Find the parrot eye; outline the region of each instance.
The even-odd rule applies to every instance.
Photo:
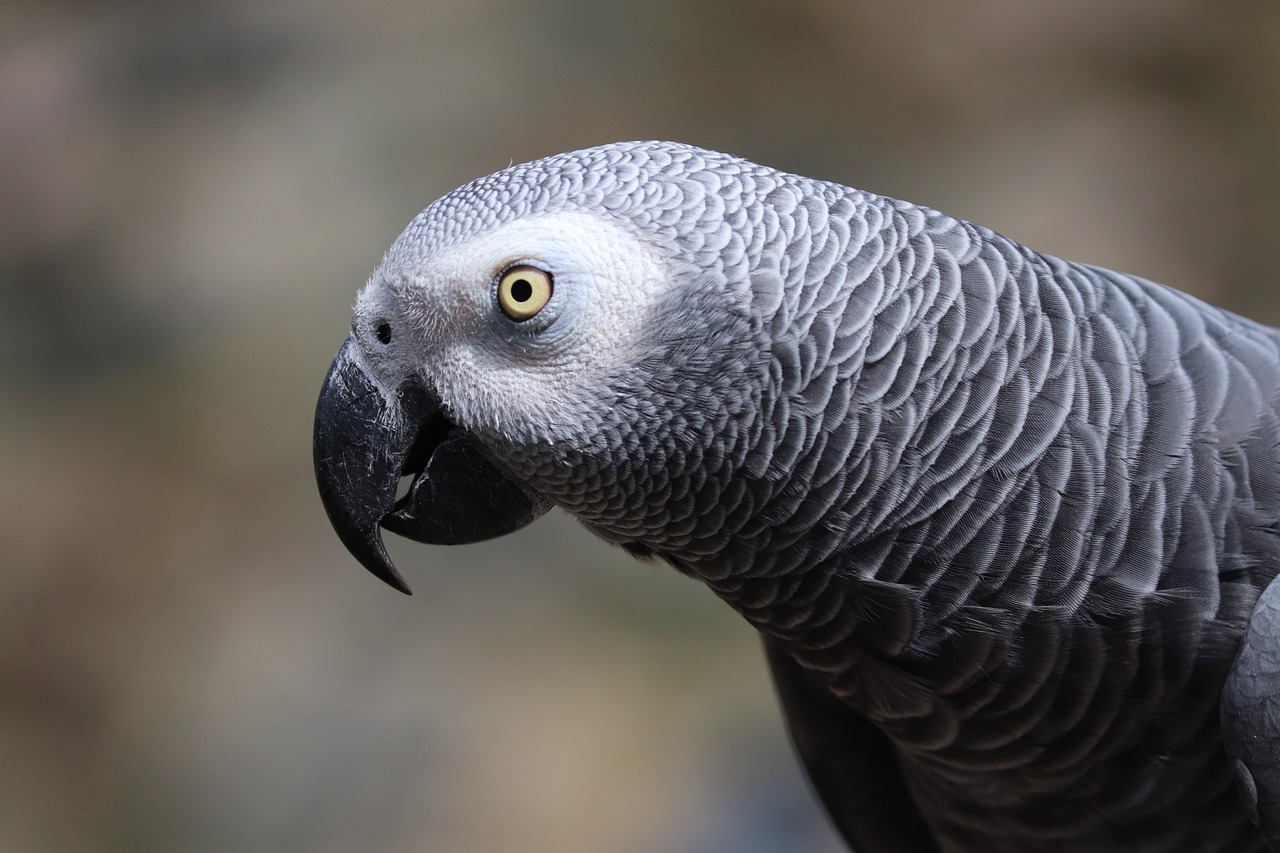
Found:
[[[390,324],[384,320],[377,324],[375,332],[377,339],[384,345],[390,344],[392,337],[392,332]]]
[[[498,285],[498,302],[503,312],[511,319],[517,322],[523,322],[535,316],[546,306],[552,295],[553,283],[551,275],[544,271],[528,265],[520,265],[507,270],[502,276]]]

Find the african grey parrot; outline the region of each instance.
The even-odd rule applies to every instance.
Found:
[[[345,546],[377,576],[408,592],[383,548],[379,527],[425,542],[455,544],[503,535],[558,505],[604,539],[700,579],[760,631],[796,748],[826,809],[852,848],[866,851],[1280,851],[1280,653],[1276,575],[1280,565],[1280,333],[1149,281],[1039,254],[990,231],[925,208],[671,142],[614,144],[515,166],[468,184],[430,205],[395,242],[357,300],[350,333],[326,377],[316,414],[315,463],[324,506]]]

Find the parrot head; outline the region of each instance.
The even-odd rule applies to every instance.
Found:
[[[349,551],[371,572],[403,592],[410,591],[386,554],[381,529],[430,544],[461,544],[505,535],[559,505],[604,537],[640,554],[714,549],[726,534],[724,526],[706,519],[760,432],[751,415],[768,372],[758,301],[778,298],[753,279],[743,238],[741,194],[725,194],[724,186],[741,188],[746,162],[674,143],[610,145],[510,168],[452,191],[420,213],[395,242],[356,300],[351,328],[324,381],[315,417],[314,458],[319,490],[333,527]]]

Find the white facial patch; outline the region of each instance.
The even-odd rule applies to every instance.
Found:
[[[397,269],[394,246],[386,265],[399,274],[384,278],[404,313],[425,337],[426,370],[459,420],[477,429],[482,423],[504,431],[516,420],[556,422],[574,416],[567,403],[588,389],[600,389],[600,378],[634,361],[636,343],[650,331],[655,306],[674,281],[657,248],[607,219],[576,212],[560,212],[525,218],[502,226],[427,258],[423,269]],[[495,281],[513,264],[530,264],[551,274],[554,293],[541,315],[519,324],[503,314],[495,297]]]

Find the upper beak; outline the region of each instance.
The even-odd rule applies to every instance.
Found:
[[[551,504],[499,470],[445,418],[438,401],[417,382],[405,382],[389,400],[354,356],[355,343],[349,337],[337,353],[324,382],[315,412],[314,461],[320,496],[334,529],[350,553],[373,574],[407,595],[411,591],[386,552],[379,526],[407,537],[434,544],[460,544],[484,540],[509,533],[537,519]],[[396,495],[402,475],[415,477],[407,493],[398,501]]]

